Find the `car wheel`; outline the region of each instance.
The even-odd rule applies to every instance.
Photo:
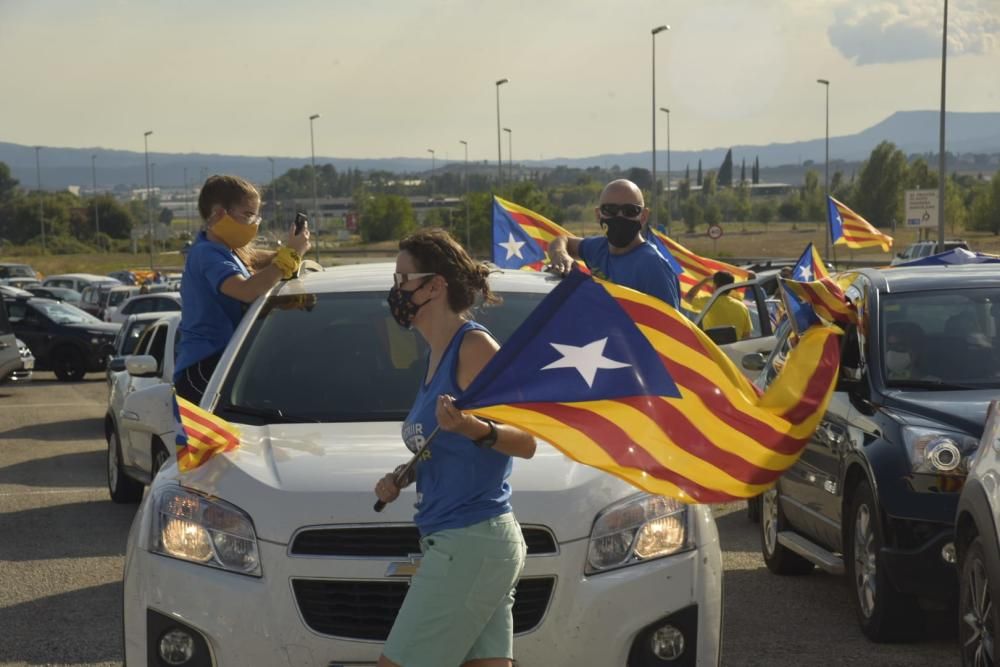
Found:
[[[870,639],[877,642],[891,641],[908,638],[918,628],[920,613],[914,599],[895,590],[892,586],[879,562],[879,555],[884,543],[884,533],[881,517],[874,500],[871,488],[867,481],[862,481],[856,488],[850,503],[848,532],[845,536],[844,553],[845,566],[850,582],[851,600],[863,633]]]
[[[112,428],[108,435],[107,464],[107,476],[109,493],[113,502],[121,504],[137,503],[142,499],[143,485],[126,474],[122,466],[120,445],[117,430]]]
[[[1000,614],[994,606],[992,585],[981,540],[978,536],[968,547],[961,569],[959,600],[961,663],[964,667],[986,667],[996,664],[997,650],[996,642],[1000,636]]]
[[[800,575],[810,573],[814,567],[813,563],[782,546],[778,541],[778,533],[784,530],[785,521],[780,506],[777,490],[773,488],[758,497],[760,505],[761,549],[763,558],[769,570],[773,573],[780,575]]]
[[[82,354],[78,351],[69,347],[64,347],[56,350],[53,355],[52,363],[53,371],[57,378],[62,381],[78,381],[84,378],[86,370],[85,361]]]
[[[746,512],[748,520],[753,523],[758,523],[761,519],[761,496],[756,496],[747,500],[747,508]]]
[[[155,478],[162,467],[168,463],[170,459],[170,455],[165,446],[161,441],[155,439],[153,449],[151,479]]]

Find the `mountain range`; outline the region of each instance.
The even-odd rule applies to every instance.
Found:
[[[144,153],[100,148],[72,148],[44,147],[40,153],[42,188],[61,189],[74,185],[88,187],[92,184],[91,156],[96,154],[98,188],[141,187],[145,184]],[[830,161],[857,162],[864,160],[879,142],[888,139],[909,155],[937,153],[939,113],[935,111],[899,111],[873,126],[855,134],[830,138]],[[272,165],[266,158],[215,154],[175,154],[155,152],[149,154],[155,186],[178,187],[183,185],[185,172],[189,183],[198,183],[209,173],[235,173],[258,183],[265,183],[271,180]],[[947,117],[947,150],[951,153],[1000,153],[1000,112],[948,112]],[[796,142],[732,146],[735,165],[758,158],[762,168],[796,165],[809,161],[822,164],[824,160],[824,142],[822,138]],[[533,169],[557,167],[648,167],[651,161],[651,151],[570,158],[556,158],[518,162],[520,167]],[[421,173],[431,169],[431,159],[406,157],[372,159],[316,156],[317,165],[331,163],[338,169],[384,170],[396,173]],[[36,157],[34,147],[0,142],[0,162],[5,162],[24,187],[36,187]],[[692,151],[671,151],[671,161],[675,178],[688,164],[694,171],[700,158],[705,169],[718,169],[729,146]],[[274,157],[274,173],[278,175],[309,163],[309,157]],[[666,168],[666,150],[659,149],[656,156],[661,170]],[[459,169],[462,163],[453,162],[437,167],[441,169]],[[469,166],[494,169],[495,163],[481,163]]]

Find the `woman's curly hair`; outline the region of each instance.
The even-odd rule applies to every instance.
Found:
[[[484,303],[499,303],[500,299],[490,290],[488,279],[491,271],[485,263],[475,261],[462,246],[445,230],[438,228],[430,228],[417,232],[400,241],[399,250],[408,252],[414,259],[419,272],[433,273],[443,276],[447,283],[448,304],[455,313],[464,313],[474,305],[477,294],[481,295]]]

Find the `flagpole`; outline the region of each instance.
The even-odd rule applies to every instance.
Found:
[[[402,467],[393,473],[393,480],[397,487],[403,482],[430,445],[432,441],[440,430],[440,426],[436,426],[433,431],[420,448],[416,451],[408,462]],[[380,499],[373,506],[374,512],[381,512],[386,506],[385,502]]]

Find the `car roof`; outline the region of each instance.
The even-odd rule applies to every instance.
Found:
[[[146,313],[130,314],[124,322],[129,323],[133,321],[138,322],[146,322],[144,321],[154,322],[164,318],[166,313],[160,312],[152,312],[150,313]]]
[[[899,265],[895,267],[873,268],[862,269],[858,272],[867,276],[871,279],[874,287],[880,292],[895,293],[926,291],[941,289],[988,287],[1000,287],[1000,264],[978,264],[980,265],[914,266]]]
[[[78,279],[89,280],[93,282],[115,282],[116,279],[105,275],[82,273],[67,273],[65,274],[60,274],[50,275],[45,278],[46,280],[55,279]]]
[[[297,294],[308,293],[388,291],[392,286],[392,276],[395,271],[395,262],[378,262],[374,263],[347,265],[327,268],[322,271],[311,272],[296,280],[281,283],[277,294]],[[561,279],[551,274],[533,271],[505,270],[491,267],[490,285],[492,290],[500,292],[522,292],[545,293],[552,289],[552,284]]]
[[[135,301],[137,300],[155,297],[164,297],[173,298],[180,300],[182,295],[178,292],[174,291],[175,292],[152,292],[144,294],[136,294],[128,300],[131,301]]]

